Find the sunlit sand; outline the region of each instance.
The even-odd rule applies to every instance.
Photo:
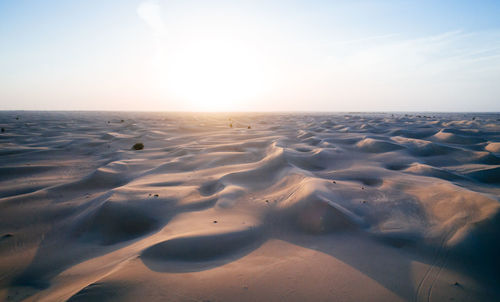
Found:
[[[500,114],[376,114],[348,113],[322,114],[178,113],[0,112],[0,181],[0,299],[7,301],[405,301],[495,301],[500,299],[499,274],[500,196]]]

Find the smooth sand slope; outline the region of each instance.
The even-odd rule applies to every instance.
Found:
[[[430,114],[426,116],[397,114],[216,114],[0,112],[0,199],[0,301],[27,301],[500,301],[500,114]],[[140,141],[145,149],[135,151],[132,146]]]

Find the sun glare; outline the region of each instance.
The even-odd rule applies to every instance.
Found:
[[[225,111],[244,110],[251,107],[251,102],[260,96],[266,89],[266,76],[263,71],[264,58],[251,43],[233,41],[227,39],[207,37],[194,39],[183,43],[183,48],[176,48],[169,52],[170,56],[167,61],[166,72],[166,81],[169,91],[179,100],[185,102],[184,106],[189,110],[198,111]]]

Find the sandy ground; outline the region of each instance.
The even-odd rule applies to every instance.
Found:
[[[500,301],[500,114],[426,114],[217,114],[38,112],[0,112],[0,207],[0,300],[11,301],[373,301]],[[136,142],[144,143],[144,150],[131,149]]]

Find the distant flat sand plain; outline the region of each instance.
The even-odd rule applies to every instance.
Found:
[[[0,112],[0,194],[0,300],[11,301],[500,301],[500,114],[389,113],[281,114],[215,114],[51,112]],[[144,150],[131,149],[136,142],[144,143]]]

